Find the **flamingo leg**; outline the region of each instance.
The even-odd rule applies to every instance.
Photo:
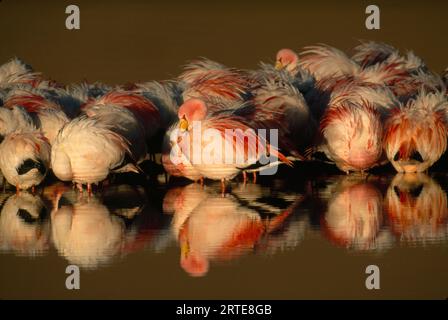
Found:
[[[221,190],[222,196],[224,196],[226,188],[225,183],[225,179],[221,179]]]
[[[87,185],[87,191],[89,196],[93,195],[92,194],[92,186],[89,182]]]
[[[202,177],[198,180],[200,180],[200,184],[203,188],[204,184],[204,177]]]
[[[82,184],[78,183],[76,183],[76,186],[79,192],[82,193],[83,193],[83,188]]]
[[[244,170],[243,172],[243,184],[245,185],[247,181],[247,174]]]
[[[257,173],[255,172],[253,172],[253,183],[255,184],[257,181]]]

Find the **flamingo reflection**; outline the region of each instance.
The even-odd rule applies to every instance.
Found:
[[[380,192],[374,184],[363,179],[353,179],[344,177],[337,182],[336,189],[328,204],[328,208],[321,221],[322,228],[326,236],[333,244],[344,247],[360,250],[372,249],[377,248],[378,244],[377,240],[383,222],[382,213],[382,196]]]
[[[447,238],[447,224],[448,220],[447,195],[436,181],[425,174],[422,173],[418,174],[397,174],[391,183],[386,194],[385,207],[394,233],[400,236],[401,240],[416,241],[443,239]]]
[[[26,192],[22,192],[19,194],[8,195],[3,193],[0,197],[0,202],[4,202],[0,216],[0,250],[13,252],[19,255],[34,256],[44,254],[49,248],[49,240],[50,232],[49,221],[47,218],[47,208],[44,202],[40,196],[31,194]]]
[[[131,223],[141,212],[144,205],[144,197],[142,188],[127,186],[113,186],[103,193],[93,196],[85,197],[76,193],[73,189],[64,187],[59,185],[52,190],[45,190],[46,194],[52,197],[54,207],[51,215],[52,227],[52,236],[53,242],[60,255],[64,256],[69,262],[87,269],[95,269],[110,262],[115,257],[142,249],[150,239],[149,228],[139,228]]]
[[[254,199],[254,192],[249,192],[251,199],[244,198],[245,192],[240,190],[231,193],[223,197],[217,184],[203,188],[196,184],[191,184],[186,187],[175,189],[167,193],[164,202],[164,211],[174,213],[172,225],[173,232],[179,242],[181,253],[180,262],[181,266],[189,275],[199,277],[208,274],[211,262],[220,262],[233,260],[255,250],[260,249],[264,250],[268,246],[278,245],[279,247],[285,245],[277,241],[264,241],[269,235],[278,230],[284,225],[287,218],[291,216],[302,197],[295,201],[287,200],[287,205],[284,209],[272,205],[257,203],[257,199]],[[259,214],[262,208],[269,210],[272,214]],[[261,199],[264,191],[259,189]],[[286,241],[295,237],[285,237]]]

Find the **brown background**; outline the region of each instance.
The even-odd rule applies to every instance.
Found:
[[[370,2],[337,2],[309,1],[305,4],[298,1],[226,1],[220,4],[200,2],[106,1],[22,1],[2,0],[0,4],[0,61],[5,61],[14,56],[20,57],[51,78],[64,82],[85,80],[115,83],[169,78],[178,74],[186,61],[202,55],[230,66],[254,68],[260,60],[271,61],[280,47],[300,48],[306,45],[323,42],[345,49],[353,47],[359,39],[380,40],[394,45],[401,49],[413,49],[437,72],[448,66],[448,41],[446,37],[448,1],[375,1],[381,7],[381,31],[371,31],[364,29],[365,8]],[[379,255],[359,255],[334,247],[319,236],[311,235],[293,251],[277,254],[272,258],[255,255],[247,256],[236,262],[237,266],[212,266],[209,276],[199,279],[188,277],[179,266],[179,249],[173,248],[162,254],[140,252],[129,256],[115,264],[97,271],[83,272],[81,278],[81,290],[72,292],[64,288],[66,262],[53,251],[47,256],[35,259],[19,258],[9,255],[0,255],[0,298],[263,298],[435,298],[444,299],[448,297],[447,248],[442,246],[430,248],[396,248]],[[364,288],[365,266],[373,263],[381,266],[381,290],[369,291]],[[79,4],[81,11],[81,31],[65,30],[65,6],[72,3]]]

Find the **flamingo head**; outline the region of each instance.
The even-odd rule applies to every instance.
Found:
[[[188,130],[191,126],[190,124],[194,121],[199,121],[203,120],[206,116],[207,112],[207,107],[204,101],[197,99],[188,99],[185,103],[181,105],[178,111],[179,124],[179,128],[183,131]]]
[[[278,70],[284,69],[291,73],[295,71],[298,65],[298,57],[296,53],[293,50],[289,49],[283,49],[279,50],[276,56],[276,61],[275,68]]]

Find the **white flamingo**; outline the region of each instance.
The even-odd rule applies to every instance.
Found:
[[[24,133],[16,132],[7,135],[0,145],[0,168],[4,176],[9,183],[16,187],[17,191],[24,189],[33,188],[41,183],[44,179],[49,169],[50,163],[50,159],[51,147],[47,139],[39,132],[25,132]]]

